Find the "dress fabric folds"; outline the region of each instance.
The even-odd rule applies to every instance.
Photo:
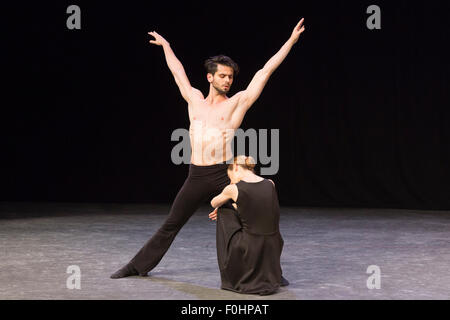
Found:
[[[280,288],[282,272],[280,264],[280,258],[284,242],[279,231],[279,204],[276,190],[271,181],[265,179],[259,182],[250,183],[242,181],[236,184],[238,189],[237,210],[223,207],[219,208],[217,216],[217,225],[216,240],[218,261],[221,277],[221,288],[241,293],[266,295],[274,293]]]

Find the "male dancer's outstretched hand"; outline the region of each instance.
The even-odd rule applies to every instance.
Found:
[[[155,31],[151,31],[153,32],[148,32],[148,34],[149,34],[155,38],[155,40],[150,40],[149,42],[156,45],[161,46],[163,46],[165,44],[169,44],[167,40],[165,39]]]
[[[294,29],[292,33],[291,38],[294,42],[295,43],[297,42],[302,32],[303,33],[305,30],[305,26],[303,25],[304,19],[303,17],[299,22]]]

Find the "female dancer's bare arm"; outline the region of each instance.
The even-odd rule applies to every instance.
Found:
[[[222,192],[222,193],[212,199],[211,204],[211,206],[216,209],[215,210],[209,214],[209,218],[213,220],[217,220],[217,209],[231,199],[236,202],[238,194],[238,190],[235,184],[231,184],[227,186],[226,186]]]

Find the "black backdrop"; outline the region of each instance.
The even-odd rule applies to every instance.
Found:
[[[285,42],[300,17],[305,17],[306,31],[280,67],[272,76],[263,93],[246,115],[241,129],[280,129],[280,171],[272,179],[277,183],[281,205],[439,209],[450,209],[449,102],[449,23],[450,1],[429,1],[418,3],[407,1],[294,1],[290,2],[168,1],[123,2],[95,1],[48,1],[4,5],[3,13],[6,26],[3,30],[2,120],[1,201],[172,202],[188,171],[188,165],[175,166],[171,160],[171,149],[176,145],[169,139],[173,130],[188,127],[187,108],[166,65],[162,49],[148,43],[148,31],[156,30],[167,39],[184,66],[192,84],[207,95],[208,85],[202,62],[210,56],[225,53],[239,63],[241,71],[232,88],[232,94],[244,89],[254,74]],[[367,7],[375,3],[381,7],[382,30],[370,30],[366,27]],[[68,30],[66,7],[75,3],[81,7],[81,30]]]

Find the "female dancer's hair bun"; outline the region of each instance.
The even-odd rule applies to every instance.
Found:
[[[253,157],[249,156],[245,158],[245,164],[248,169],[253,170],[255,168],[256,164],[256,162]]]
[[[254,171],[255,165],[256,167],[256,162],[253,157],[249,156],[248,157],[244,155],[240,155],[235,157],[233,163],[228,166],[228,170],[232,170],[233,169],[233,165],[238,165],[248,170]]]

